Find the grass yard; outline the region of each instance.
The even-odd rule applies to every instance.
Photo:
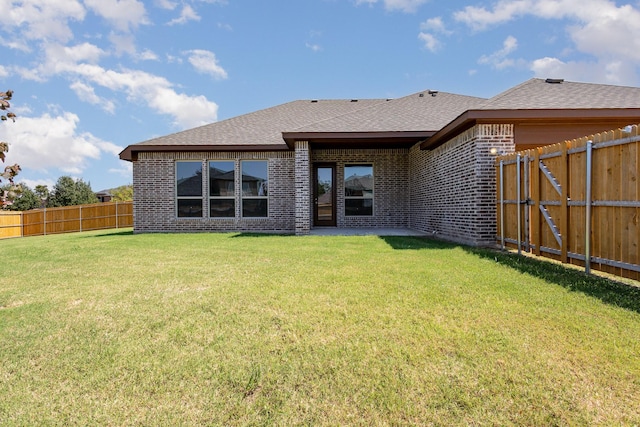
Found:
[[[551,263],[410,237],[303,237],[236,234],[133,235],[130,229],[6,240],[1,242],[3,256],[0,291],[0,426],[66,425],[532,425],[640,425],[640,289],[621,285]]]

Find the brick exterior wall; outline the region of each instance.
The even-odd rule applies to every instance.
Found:
[[[496,189],[493,148],[499,153],[515,152],[513,125],[477,125],[432,151],[419,149],[419,143],[410,149],[314,149],[305,141],[296,141],[295,151],[276,152],[194,152],[140,153],[133,165],[134,207],[134,229],[136,233],[146,232],[246,231],[294,233],[300,235],[308,234],[313,225],[312,163],[336,163],[337,227],[409,227],[447,240],[474,245],[494,245],[496,232],[495,193]],[[176,160],[201,160],[206,171],[208,160],[236,160],[236,194],[241,192],[240,160],[269,160],[269,218],[240,218],[240,198],[236,197],[236,218],[207,218],[209,202],[207,173],[203,178],[204,204],[205,218],[177,218],[176,213],[175,184],[175,164]],[[372,216],[346,216],[344,202],[344,167],[349,164],[372,164],[374,173],[374,207]]]
[[[143,152],[133,164],[134,208],[134,232],[193,232],[216,231],[263,231],[289,233],[294,233],[295,201],[294,186],[294,152],[169,152],[165,153]],[[202,160],[204,170],[208,170],[207,160],[235,160],[236,194],[240,194],[241,183],[240,164],[239,160],[267,160],[269,165],[268,172],[269,189],[268,218],[240,218],[240,198],[236,196],[236,218],[208,218],[209,206],[207,174],[203,174],[204,218],[178,218],[176,213],[175,184],[175,164],[176,160]]]
[[[311,226],[311,210],[312,206],[311,199],[311,191],[310,156],[310,149],[308,141],[295,141],[295,235],[305,235],[309,234]]]
[[[410,149],[410,212],[409,227],[451,241],[479,246],[494,245],[497,232],[495,202],[496,187],[494,161],[496,156],[490,152],[493,147],[497,153],[513,152],[515,148],[512,125],[477,125],[432,151],[421,151],[418,144]]]
[[[368,150],[346,149],[320,149],[312,151],[312,162],[336,162],[337,227],[377,227],[404,228],[408,227],[409,197],[408,193],[409,181],[409,151],[405,149],[374,149]],[[374,176],[374,199],[373,216],[345,216],[344,195],[344,167],[349,164],[372,164]]]

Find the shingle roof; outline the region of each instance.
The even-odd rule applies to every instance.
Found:
[[[400,132],[423,131],[437,131],[466,110],[480,107],[487,99],[433,91],[425,91],[374,105],[368,108],[309,124],[296,129],[283,129],[284,131],[307,132]]]
[[[505,119],[517,115],[535,115],[538,120],[550,114],[549,110],[589,110],[594,115],[602,114],[597,110],[624,110],[628,112],[640,109],[640,88],[559,81],[551,82],[534,78],[488,99],[431,91],[426,91],[391,100],[380,99],[342,100],[299,100],[128,146],[120,155],[121,159],[132,160],[135,151],[167,150],[286,150],[295,138],[307,138],[316,142],[334,140],[370,141],[375,137],[381,143],[392,140],[396,143],[403,138],[405,145],[433,136],[428,143],[435,146],[471,121],[484,117]]]
[[[191,129],[169,135],[156,138],[136,144],[136,146],[173,145],[178,146],[208,145],[225,146],[240,146],[244,145],[255,146],[263,145],[268,146],[279,145],[286,147],[282,137],[282,131],[286,129],[294,129],[307,124],[366,108],[379,103],[387,102],[383,99],[367,99],[354,102],[347,100],[300,100],[287,103]]]
[[[564,81],[555,83],[549,83],[543,79],[534,78],[512,88],[488,100],[480,109],[484,110],[551,109],[613,109],[636,108],[640,107],[640,88]]]

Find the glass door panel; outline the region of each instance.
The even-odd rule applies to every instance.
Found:
[[[318,164],[314,166],[314,201],[315,205],[314,214],[314,225],[325,226],[336,226],[336,213],[335,175],[335,164]]]

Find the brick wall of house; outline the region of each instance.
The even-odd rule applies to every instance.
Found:
[[[491,245],[495,244],[496,226],[496,211],[495,207],[496,189],[494,161],[496,156],[490,152],[493,147],[496,153],[514,152],[513,125],[477,125],[434,150],[420,150],[419,144],[411,148],[409,156],[410,170],[410,212],[409,227],[452,241],[474,245]]]
[[[308,141],[296,141],[295,144],[295,208],[295,231],[296,235],[304,235],[309,234],[311,226],[311,220],[312,216],[311,189],[310,154],[310,147]]]
[[[408,193],[409,181],[409,149],[372,149],[368,150],[348,149],[316,149],[311,152],[312,162],[336,162],[337,227],[388,227],[403,228],[408,226],[408,219],[409,197]],[[345,216],[344,195],[344,167],[349,164],[372,164],[374,173],[374,201],[373,216]]]
[[[260,152],[256,153],[234,152],[172,152],[162,153],[144,152],[139,154],[133,165],[134,209],[134,232],[187,232],[210,231],[264,231],[293,233],[295,229],[295,197],[294,152]],[[175,183],[175,164],[176,160],[199,160],[203,162],[203,170],[207,170],[208,166],[206,162],[210,160],[236,160],[236,194],[241,187],[240,160],[268,160],[269,218],[249,218],[245,219],[240,217],[240,199],[236,197],[236,218],[208,218],[209,207],[207,174],[203,174],[204,218],[178,218],[176,214]]]

